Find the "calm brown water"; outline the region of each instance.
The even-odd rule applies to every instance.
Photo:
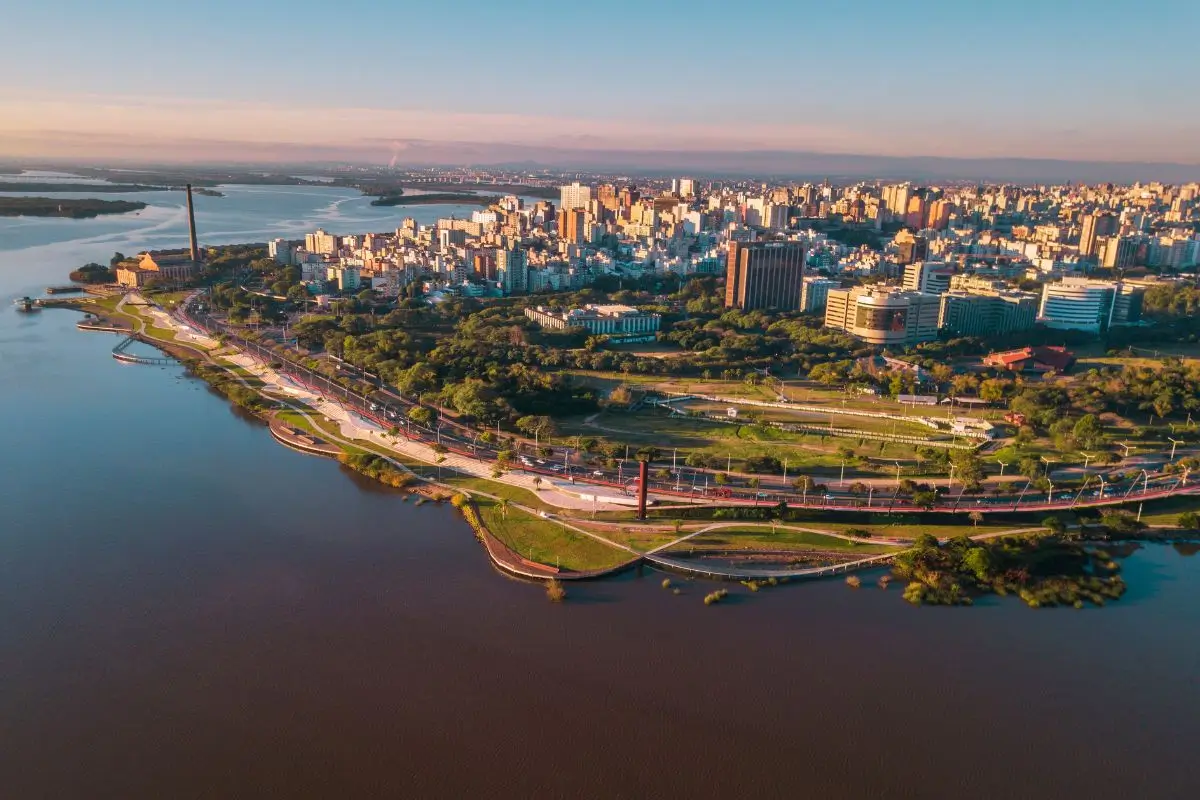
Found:
[[[680,598],[663,591],[656,573],[570,587],[568,603],[553,607],[539,589],[497,575],[464,524],[448,508],[414,505],[344,474],[336,464],[291,453],[177,370],[118,365],[107,354],[115,339],[75,332],[65,311],[24,317],[0,308],[0,416],[6,423],[0,453],[0,798],[459,797],[860,797],[1185,798],[1200,796],[1195,750],[1200,737],[1200,559],[1163,546],[1144,550],[1127,561],[1128,598],[1102,611],[1031,611],[1011,602],[960,610],[910,609],[896,591],[852,590],[837,582],[793,585],[752,595],[736,587],[727,605],[704,607],[704,585],[688,586]]]

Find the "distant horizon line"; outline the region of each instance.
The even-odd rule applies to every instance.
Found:
[[[1073,159],[1031,156],[954,156],[902,155],[774,149],[733,149],[687,150],[539,147],[529,145],[420,140],[348,143],[344,145],[307,145],[195,140],[171,143],[186,150],[188,144],[205,151],[191,155],[173,153],[147,154],[0,154],[0,166],[29,169],[76,166],[95,168],[170,167],[263,169],[372,167],[378,169],[479,169],[643,174],[667,176],[690,170],[696,177],[773,178],[851,177],[881,179],[990,180],[1041,183],[1070,182],[1074,183],[1191,182],[1200,180],[1200,164],[1178,161]]]

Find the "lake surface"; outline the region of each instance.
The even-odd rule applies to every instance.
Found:
[[[913,609],[894,590],[850,590],[838,581],[792,585],[751,595],[735,585],[726,605],[704,607],[705,584],[685,584],[682,597],[664,593],[654,572],[569,587],[568,603],[554,607],[541,590],[497,575],[468,529],[448,507],[413,504],[326,461],[295,454],[178,369],[121,365],[108,356],[114,337],[76,332],[70,312],[17,313],[0,305],[0,521],[0,798],[327,797],[860,797],[1185,798],[1200,794],[1194,750],[1200,736],[1200,560],[1166,547],[1147,547],[1126,561],[1128,597],[1105,609],[1031,611],[1012,601],[965,609]],[[154,205],[139,216],[80,221],[0,219],[0,297],[39,291],[81,262],[186,242],[181,193],[136,194]],[[433,220],[447,208],[375,209],[346,191],[323,188],[230,187],[226,198],[197,197],[201,238],[208,244],[298,235],[318,225],[340,232],[393,227],[404,215]]]

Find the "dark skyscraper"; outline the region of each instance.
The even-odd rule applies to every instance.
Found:
[[[725,306],[746,310],[761,309],[795,310],[799,308],[803,281],[805,254],[805,243],[793,241],[742,242],[730,241],[727,258]]]

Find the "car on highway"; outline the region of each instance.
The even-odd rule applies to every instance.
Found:
[[[592,475],[596,477],[604,477],[605,473],[603,471],[599,470],[594,470],[596,471],[593,471]]]

